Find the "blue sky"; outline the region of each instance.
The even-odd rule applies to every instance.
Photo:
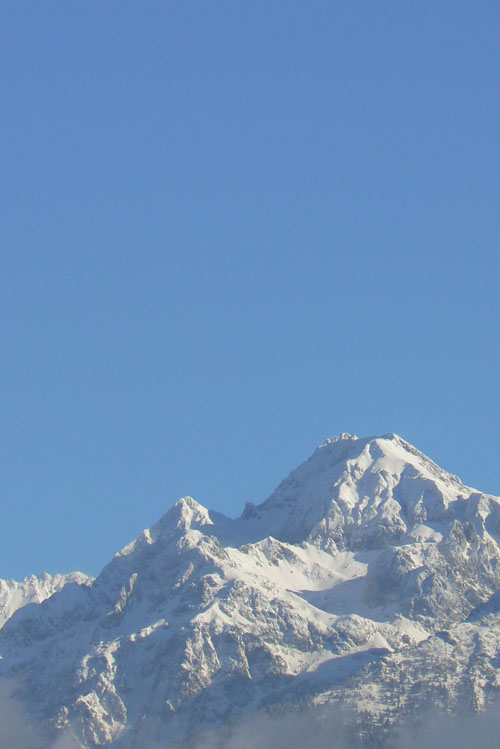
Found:
[[[246,500],[260,501],[325,438],[343,431],[364,435],[396,431],[469,484],[500,495],[499,442],[499,199],[500,195],[499,6],[494,2],[265,2],[56,2],[3,4],[1,30],[2,136],[0,329],[3,349],[0,455],[1,521],[0,578],[77,568],[95,574],[111,555],[162,515],[180,495],[190,494],[206,505],[237,516]]]

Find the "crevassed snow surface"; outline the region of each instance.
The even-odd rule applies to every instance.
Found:
[[[469,489],[396,435],[362,439],[344,434],[321,445],[306,462],[293,471],[261,506],[248,505],[239,519],[231,519],[206,509],[189,496],[178,501],[153,528],[147,530],[115,556],[94,581],[75,578],[51,596],[13,597],[3,610],[10,617],[0,633],[1,675],[19,679],[18,695],[42,723],[49,743],[59,732],[70,730],[82,747],[168,745],[236,724],[240,718],[276,706],[347,705],[361,720],[366,741],[406,714],[418,715],[431,702],[447,710],[484,707],[497,697],[500,685],[495,664],[500,657],[500,605],[496,592],[500,587],[500,499]],[[23,601],[44,599],[43,603],[19,608]]]

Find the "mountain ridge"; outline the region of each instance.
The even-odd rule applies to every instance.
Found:
[[[257,711],[299,704],[345,706],[364,716],[362,736],[380,732],[382,718],[389,727],[414,705],[426,705],[432,693],[443,674],[430,665],[434,656],[451,684],[448,697],[437,700],[444,711],[458,708],[465,684],[472,640],[484,643],[484,668],[477,671],[472,690],[477,710],[488,704],[500,689],[491,666],[500,648],[500,624],[494,601],[500,586],[500,499],[465,486],[396,434],[361,439],[344,433],[323,443],[259,505],[248,505],[237,519],[208,510],[191,497],[180,498],[154,525],[120,550],[94,580],[72,581],[45,601],[18,609],[0,631],[0,676],[19,679],[18,696],[42,724],[46,744],[63,731],[71,731],[79,746],[144,746],[145,739],[167,747],[233,724]],[[395,683],[409,676],[403,709]],[[415,696],[419,681],[427,686]],[[420,676],[411,664],[422,664]],[[385,703],[381,693],[392,695]]]

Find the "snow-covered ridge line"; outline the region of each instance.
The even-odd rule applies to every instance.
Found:
[[[17,610],[30,603],[40,603],[59,591],[68,583],[73,583],[90,585],[94,580],[81,572],[75,572],[66,574],[54,574],[42,573],[36,576],[32,575],[20,581],[0,579],[0,628]]]

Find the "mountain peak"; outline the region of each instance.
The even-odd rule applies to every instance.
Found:
[[[209,512],[205,507],[188,495],[179,499],[170,510],[166,514],[160,523],[164,520],[174,520],[176,524],[176,528],[183,530],[196,529],[208,525],[214,525]]]
[[[355,441],[359,439],[357,435],[346,433],[344,432],[338,435],[329,438],[319,447],[321,447],[337,443],[337,442],[350,440],[351,441]]]
[[[363,438],[344,433],[328,440],[317,448],[310,458],[291,472],[263,504],[252,510],[251,517],[262,519],[266,532],[289,543],[312,542],[326,549],[360,549],[379,548],[390,541],[397,542],[417,524],[427,519],[441,523],[450,504],[456,500],[458,495],[465,497],[471,493],[456,477],[444,471],[409,443],[394,433],[389,433]]]

